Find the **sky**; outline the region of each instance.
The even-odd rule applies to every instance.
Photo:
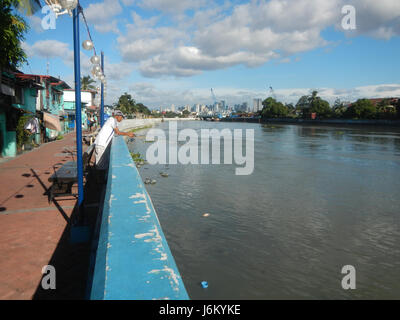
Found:
[[[251,106],[253,99],[271,96],[271,86],[278,101],[296,103],[301,96],[309,94],[313,90],[318,90],[320,95],[332,103],[338,98],[344,101],[353,101],[359,98],[400,97],[400,0],[253,0],[249,1],[229,0],[216,1],[202,0],[110,0],[98,1],[80,0],[97,53],[104,52],[107,83],[106,104],[113,104],[124,91],[130,93],[135,100],[151,108],[214,103],[210,89],[213,89],[218,100],[225,100],[229,106],[247,101]],[[46,74],[48,62],[49,75],[62,78],[72,87],[74,83],[72,18],[68,15],[59,16],[55,22],[55,29],[44,29],[41,22],[49,15],[45,10],[25,19],[31,26],[22,45],[27,53],[29,64],[21,68],[24,73]],[[81,47],[81,76],[88,75],[93,66],[89,61],[94,52],[85,50]],[[88,39],[88,32],[81,17],[80,24],[80,43]],[[343,21],[349,24],[355,16],[355,29],[343,28]],[[354,7],[354,16],[348,11],[341,11],[345,5]]]

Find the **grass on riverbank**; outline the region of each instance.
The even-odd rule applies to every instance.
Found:
[[[140,153],[136,153],[130,152],[132,159],[135,163],[136,164],[142,165],[146,163],[146,160],[142,158],[141,154]]]
[[[133,133],[137,132],[141,130],[147,129],[153,127],[153,125],[149,125],[141,127],[140,127],[133,129],[132,129],[128,132],[133,132]]]

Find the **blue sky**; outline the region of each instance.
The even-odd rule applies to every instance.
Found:
[[[296,102],[301,95],[307,94],[314,89],[318,89],[323,97],[332,102],[337,98],[344,100],[353,100],[362,97],[379,97],[400,96],[400,62],[400,1],[396,0],[284,0],[223,1],[191,0],[112,0],[97,1],[81,0],[97,53],[104,51],[106,59],[107,92],[106,103],[112,104],[125,91],[131,93],[135,99],[151,107],[177,105],[212,104],[210,88],[214,88],[218,99],[225,100],[231,105],[267,96],[269,85],[274,88],[277,98],[286,102]],[[65,14],[56,20],[56,30],[44,30],[40,24],[45,14],[39,12],[27,19],[31,27],[23,45],[29,56],[29,64],[21,69],[27,73],[45,74],[47,61],[51,75],[60,77],[73,86],[73,69],[72,18]],[[355,8],[356,30],[347,31],[342,28],[342,6],[351,4]],[[89,59],[93,53],[81,48],[82,75],[89,74],[91,67]],[[81,42],[88,38],[86,29],[81,18]]]

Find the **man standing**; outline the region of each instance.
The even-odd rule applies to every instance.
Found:
[[[97,170],[105,170],[108,168],[110,152],[111,142],[114,134],[123,135],[131,137],[131,138],[135,136],[133,132],[123,132],[119,131],[118,127],[118,123],[122,121],[125,117],[123,113],[119,110],[115,110],[112,117],[109,118],[105,123],[98,134],[95,141],[95,155],[96,159],[95,161]]]

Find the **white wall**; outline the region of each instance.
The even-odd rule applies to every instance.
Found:
[[[81,102],[83,103],[87,103],[88,107],[89,106],[93,105],[94,102],[92,100],[92,93],[90,92],[81,91]],[[64,101],[67,102],[75,102],[75,91],[65,91],[63,92],[64,96]]]

